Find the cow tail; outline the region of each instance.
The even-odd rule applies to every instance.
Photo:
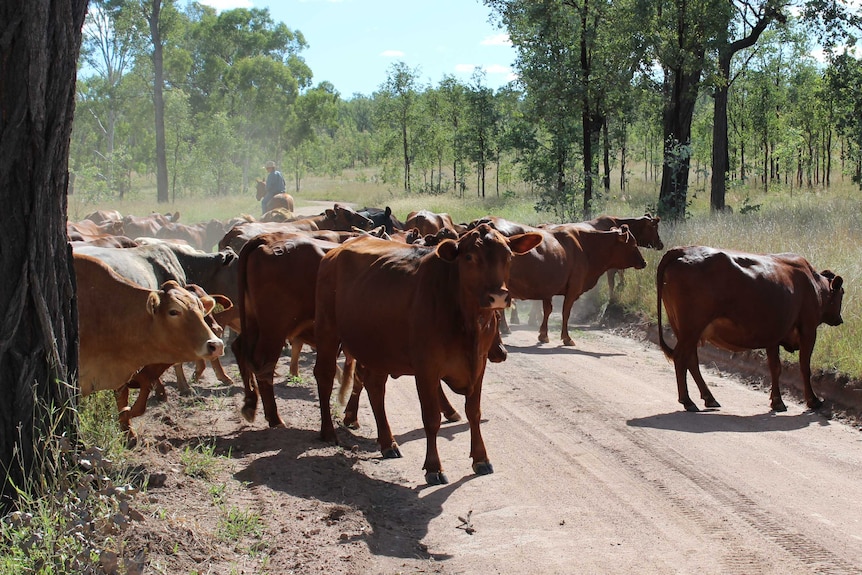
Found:
[[[344,368],[341,375],[341,379],[338,396],[338,401],[340,405],[346,406],[353,391],[355,379],[355,359],[350,355],[346,353],[345,354]]]
[[[663,335],[662,316],[662,287],[663,287],[665,271],[667,267],[669,259],[666,253],[658,265],[656,276],[657,302],[658,332],[659,345],[668,359],[673,359],[674,353],[674,349],[669,346],[665,340]]]

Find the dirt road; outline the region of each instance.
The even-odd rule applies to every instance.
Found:
[[[251,426],[238,419],[242,387],[220,388],[208,374],[199,387],[200,397],[192,403],[172,395],[168,403],[152,407],[136,427],[148,441],[137,453],[151,472],[166,473],[166,486],[149,490],[148,517],[128,546],[147,546],[151,564],[165,565],[163,572],[329,573],[558,574],[586,573],[677,574],[745,574],[862,573],[862,432],[808,411],[787,397],[787,413],[770,414],[767,393],[707,370],[706,377],[722,409],[688,414],[677,403],[672,367],[653,344],[590,329],[576,333],[576,348],[537,344],[535,328],[517,327],[504,339],[510,355],[504,364],[488,364],[483,395],[483,433],[496,473],[478,478],[470,470],[468,426],[463,422],[443,425],[438,446],[450,485],[424,486],[422,466],[425,444],[413,378],[390,379],[386,407],[404,458],[381,461],[374,442],[374,423],[365,398],[360,407],[360,431],[339,430],[342,448],[319,442],[316,394],[311,373],[313,354],[304,355],[302,385],[278,385],[278,403],[288,429],[267,429],[261,414]],[[210,437],[228,462],[218,476],[204,479],[183,475],[179,458],[185,446]],[[218,536],[219,517],[230,507],[256,511],[264,531],[229,542]],[[218,507],[211,502],[212,484],[223,485]],[[462,412],[463,400],[449,393]],[[166,524],[157,521],[169,510]]]

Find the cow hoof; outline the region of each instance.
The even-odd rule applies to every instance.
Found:
[[[494,472],[492,464],[487,461],[485,462],[474,462],[472,466],[474,472],[478,475],[488,475]]]
[[[348,421],[344,420],[344,425],[347,429],[356,430],[360,429],[361,425],[356,421]]]
[[[456,411],[457,412],[453,412],[450,414],[444,414],[444,418],[445,417],[447,422],[457,422],[462,420],[462,418],[460,414]]]
[[[811,409],[814,410],[818,409],[823,406],[823,401],[816,397],[815,396],[812,400],[807,402],[807,406]]]
[[[166,392],[163,390],[155,393],[155,397],[157,401],[161,402],[165,402],[167,400],[167,396]]]
[[[256,414],[256,406],[244,406],[241,410],[241,414],[246,421],[250,423],[254,422]]]
[[[282,419],[279,417],[277,420],[268,422],[270,428],[285,428],[286,426]]]
[[[772,410],[775,412],[786,412],[787,410],[786,405],[782,402],[784,401],[780,401],[776,402],[773,402],[771,406]]]
[[[219,379],[219,380],[222,384],[230,386],[235,386],[235,382],[230,378],[228,377],[223,379]]]
[[[539,343],[549,343],[549,337],[546,335],[539,335],[538,339]]]
[[[574,346],[575,344],[575,342],[569,337],[563,339],[562,344],[565,346]]]
[[[713,398],[705,401],[705,407],[710,408],[719,408],[721,407],[719,403]]]
[[[686,411],[691,412],[699,412],[700,410],[693,402],[689,401],[687,402],[683,402],[684,407]]]
[[[349,412],[345,412],[343,419],[343,424],[346,428],[355,430],[361,427],[358,422],[358,418],[356,413]]]
[[[382,455],[384,459],[389,459],[402,458],[402,454],[399,449],[397,445],[394,445],[388,449],[382,450]]]
[[[193,389],[189,387],[189,388],[184,389],[180,390],[180,395],[183,397],[188,397],[196,395],[196,394]]]
[[[428,485],[443,485],[449,483],[448,479],[445,474],[441,471],[437,472],[429,472],[425,474],[425,480]]]

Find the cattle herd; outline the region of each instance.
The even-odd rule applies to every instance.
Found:
[[[339,203],[317,216],[296,219],[279,206],[258,221],[250,217],[188,225],[179,223],[179,213],[124,217],[116,211],[99,211],[66,226],[74,254],[80,334],[79,383],[82,395],[109,389],[115,393],[122,429],[134,440],[131,418],[142,415],[150,392],[165,396],[160,375],[175,365],[179,390],[190,392],[180,363],[195,360],[198,378],[209,360],[220,381],[234,383],[221,367],[223,325],[234,334],[231,346],[244,385],[243,417],[252,422],[260,399],[268,426],[283,426],[274,397],[275,366],[287,341],[291,348],[290,374],[296,375],[303,344],[316,350],[314,369],[320,406],[322,440],[336,442],[329,400],[337,378],[345,425],[355,426],[360,391],[365,388],[376,420],[379,446],[384,457],[401,457],[386,417],[384,399],[387,378],[410,374],[416,379],[427,443],[424,467],[428,484],[447,483],[435,444],[442,417],[453,422],[461,417],[443,393],[442,382],[465,398],[465,412],[470,427],[473,470],[480,475],[494,471],[480,433],[481,391],[486,362],[504,362],[507,353],[500,334],[508,331],[504,310],[516,299],[543,302],[538,341],[547,343],[553,296],[563,296],[561,341],[573,345],[567,326],[573,303],[606,273],[612,298],[616,272],[646,266],[639,248],[663,249],[657,216],[622,218],[603,216],[587,222],[529,226],[490,216],[457,225],[449,215],[422,210],[410,213],[402,224],[387,207],[356,210]],[[792,254],[757,255],[698,246],[672,248],[664,254],[656,273],[660,348],[674,362],[680,402],[690,412],[699,410],[688,394],[686,376],[690,371],[707,409],[719,407],[699,371],[697,348],[704,340],[730,350],[765,348],[772,376],[771,409],[785,411],[778,386],[780,346],[798,352],[808,407],[821,405],[810,385],[810,360],[819,324],[840,325],[843,279],[830,271],[817,272],[803,257]],[[663,306],[677,343],[672,349],[661,330]],[[129,387],[142,390],[130,408]]]

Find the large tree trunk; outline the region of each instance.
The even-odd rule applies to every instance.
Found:
[[[0,201],[4,208],[4,222],[0,229],[0,395],[0,473],[3,477],[0,507],[6,507],[14,497],[13,485],[26,486],[28,477],[39,472],[39,457],[49,432],[74,434],[75,422],[73,408],[76,394],[74,385],[66,385],[77,371],[77,314],[74,302],[74,274],[66,231],[68,159],[75,100],[76,68],[87,5],[87,0],[6,0],[0,4],[0,62],[0,188]]]
[[[165,123],[164,117],[165,109],[163,93],[164,85],[163,50],[161,37],[160,18],[161,0],[152,0],[148,19],[153,47],[153,52],[152,56],[154,71],[153,101],[154,105],[155,125],[157,181],[157,202],[164,203],[169,202],[168,176],[167,169]]]
[[[701,72],[701,65],[690,71],[670,70],[666,71],[665,89],[667,93],[663,115],[664,156],[659,202],[659,215],[671,219],[681,219],[685,216],[690,165],[690,153],[691,127]],[[703,62],[702,53],[697,62]]]
[[[733,56],[739,51],[754,45],[768,25],[776,18],[784,22],[784,17],[772,7],[766,9],[748,35],[734,42],[728,44],[720,51],[719,60],[719,78],[722,83],[716,88],[715,95],[713,130],[713,144],[711,194],[710,199],[711,211],[721,211],[725,208],[726,185],[726,179],[729,168],[728,145],[728,126],[727,111],[729,88],[731,83],[730,68]]]

